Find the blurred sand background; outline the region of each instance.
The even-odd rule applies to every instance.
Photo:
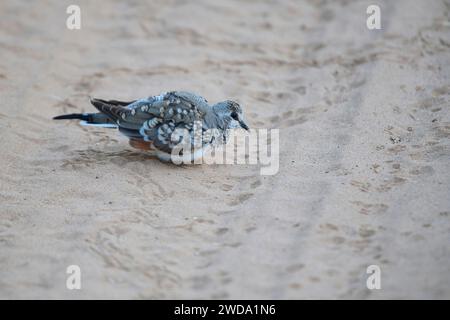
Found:
[[[81,30],[66,29],[66,8],[74,1],[11,1],[0,1],[0,298],[151,298],[265,298],[269,299],[336,298],[450,298],[450,50],[450,1],[376,1],[382,8],[382,31],[371,31],[366,28],[366,8],[375,1],[89,1],[75,1],[81,8]],[[182,89],[200,93],[212,102],[233,98],[242,104],[252,128],[280,128],[280,170],[276,176],[261,176],[257,165],[176,167],[162,163],[128,147],[127,141],[113,130],[82,127],[76,122],[56,122],[49,119],[61,113],[93,111],[87,96],[125,100]],[[66,266],[77,263],[82,270],[82,290],[66,290]],[[380,265],[382,290],[366,289],[366,267],[372,264]]]

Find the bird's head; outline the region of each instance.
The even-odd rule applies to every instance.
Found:
[[[228,99],[227,101],[220,102],[214,105],[213,109],[219,120],[223,129],[231,129],[242,128],[248,131],[250,129],[244,121],[243,114],[241,106],[237,103]]]

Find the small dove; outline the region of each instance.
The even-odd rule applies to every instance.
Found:
[[[129,138],[129,142],[132,147],[145,150],[156,150],[157,157],[164,161],[170,161],[173,150],[181,143],[189,143],[200,147],[200,152],[204,147],[227,142],[228,130],[240,128],[250,130],[244,121],[242,109],[238,103],[228,100],[211,105],[202,97],[193,93],[181,91],[172,91],[155,96],[127,102],[112,100],[91,99],[91,104],[97,108],[98,113],[81,113],[67,114],[54,117],[55,120],[72,119],[80,119],[82,124],[87,125],[116,128],[123,134]],[[199,155],[195,153],[194,158]]]

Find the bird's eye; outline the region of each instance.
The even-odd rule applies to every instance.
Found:
[[[231,115],[232,118],[237,121],[238,119],[238,114],[236,112],[232,112]]]

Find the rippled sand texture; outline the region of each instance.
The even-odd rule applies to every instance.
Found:
[[[83,29],[74,32],[65,28],[66,8],[72,1],[0,2],[0,298],[364,298],[450,298],[450,111],[450,1],[381,1],[383,31],[369,31],[366,27],[366,8],[372,1],[184,1],[137,1],[80,1]],[[112,130],[81,127],[75,122],[52,122],[50,117],[66,112],[93,111],[87,96],[128,100],[174,89],[198,91],[210,101],[235,99],[243,105],[252,128],[280,128],[280,172],[274,176],[260,176],[257,166],[211,166],[177,167],[164,164],[130,148],[126,140]],[[82,271],[82,291],[68,291],[65,286],[67,265],[78,264]],[[381,290],[370,291],[366,287],[366,266],[377,263],[382,271]]]

